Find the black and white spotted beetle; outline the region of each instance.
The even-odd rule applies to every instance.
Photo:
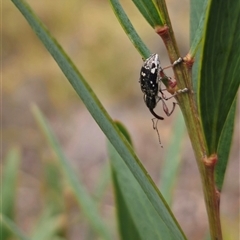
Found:
[[[154,112],[154,109],[159,101],[161,100],[161,101],[163,105],[163,109],[167,116],[170,116],[174,110],[177,103],[173,102],[173,107],[171,111],[170,112],[164,100],[167,100],[175,96],[180,93],[187,92],[188,90],[187,88],[181,89],[176,91],[171,97],[167,98],[165,96],[162,89],[161,88],[161,82],[163,78],[167,78],[168,81],[172,82],[170,78],[165,75],[163,71],[165,68],[164,69],[161,67],[159,58],[158,54],[151,54],[150,57],[145,60],[141,69],[139,82],[140,82],[142,92],[144,93],[144,99],[145,103],[149,110],[152,114],[157,120],[155,124],[154,119],[152,119],[153,123],[153,127],[157,132],[159,140],[160,145],[161,143],[160,136],[157,128],[157,124],[158,120],[163,120],[165,119]],[[174,62],[170,67],[172,67],[182,62],[183,60],[184,59],[180,58]]]
[[[148,58],[147,58],[143,65],[141,69],[139,82],[140,82],[142,92],[144,93],[144,100],[151,113],[158,119],[159,119],[163,120],[164,118],[157,115],[153,110],[156,106],[158,101],[160,100],[158,96],[159,89],[160,75],[160,71],[162,71],[158,54],[153,54]]]
[[[159,101],[162,100],[163,108],[163,109],[167,116],[171,115],[175,108],[176,103],[173,103],[173,107],[171,111],[169,112],[168,108],[164,100],[167,100],[180,93],[187,92],[188,90],[187,88],[179,90],[169,98],[166,98],[162,92],[161,85],[160,87],[161,83],[162,77],[166,77],[160,64],[159,55],[157,54],[151,54],[150,57],[145,60],[141,69],[139,82],[140,82],[142,92],[144,93],[144,100],[146,105],[154,117],[155,117],[160,120],[163,120],[164,118],[156,114],[153,109],[154,109]],[[174,62],[171,66],[172,67],[182,62],[183,60],[184,59],[180,58]],[[161,96],[157,95],[161,92]]]

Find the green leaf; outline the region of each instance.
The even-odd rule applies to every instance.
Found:
[[[13,148],[8,154],[5,161],[4,167],[4,171],[2,179],[2,184],[1,182],[2,187],[0,201],[0,207],[1,211],[5,216],[11,220],[13,220],[14,219],[16,195],[18,180],[18,174],[20,159],[20,150],[17,148]],[[2,227],[1,235],[2,239],[6,239],[10,236],[10,232],[6,228]]]
[[[50,205],[45,208],[43,213],[42,213],[40,218],[37,223],[36,225],[35,223],[33,234],[32,232],[31,239],[34,240],[40,240],[42,239],[47,240],[51,240],[55,238],[56,236],[57,238],[60,232],[61,234],[63,220],[61,214],[55,214],[55,209],[53,205]]]
[[[110,168],[108,163],[107,163],[105,164],[104,164],[101,170],[100,177],[99,175],[98,181],[93,192],[93,197],[96,204],[101,204],[101,201],[104,196],[104,192],[105,193],[107,189],[110,184],[111,177]]]
[[[30,240],[17,226],[11,219],[4,215],[0,213],[0,224],[1,222],[0,226],[4,226],[5,227],[9,230],[10,230],[12,234],[16,236],[18,239],[23,240]],[[5,238],[1,239],[3,240]]]
[[[122,240],[129,239],[136,239],[141,240],[140,233],[139,233],[137,228],[131,215],[130,210],[126,201],[124,197],[125,192],[122,192],[121,188],[118,182],[118,177],[117,179],[118,172],[115,171],[113,167],[112,168],[112,177],[114,186],[115,198],[116,209],[119,226],[119,233],[121,237]]]
[[[88,219],[91,225],[99,235],[103,237],[103,239],[112,239],[108,231],[103,222],[101,217],[96,208],[96,206],[91,198],[87,193],[83,185],[77,177],[61,149],[61,147],[44,117],[40,111],[36,106],[32,106],[32,110],[36,119],[45,135],[50,145],[55,152],[57,156],[66,178],[75,195],[76,199],[80,206],[82,211]]]
[[[45,205],[48,206],[52,205],[53,209],[53,214],[58,214],[63,212],[64,206],[64,200],[63,198],[59,198],[59,196],[63,195],[62,175],[60,172],[60,167],[58,163],[54,160],[54,162],[52,159],[48,159],[43,161],[44,166],[43,171],[44,169],[44,180],[43,185],[44,191]],[[60,179],[57,182],[56,179]]]
[[[178,178],[178,173],[180,166],[181,153],[183,140],[184,136],[186,132],[185,124],[183,118],[181,114],[179,114],[175,121],[174,128],[173,126],[171,140],[169,145],[165,156],[164,157],[164,162],[161,171],[160,189],[163,196],[170,207],[172,203],[173,191],[175,186]]]
[[[125,201],[124,194],[121,190],[121,188],[117,177],[119,169],[118,168],[117,172],[111,163],[111,169],[114,188],[116,209],[119,226],[119,232],[122,240],[123,239],[141,239],[140,235],[132,217],[129,210],[127,202]],[[131,145],[133,146],[133,144],[129,133],[125,127],[121,122],[115,121],[115,123],[121,132]],[[110,162],[115,161],[119,156],[116,152],[116,151],[108,142],[108,151],[110,156],[112,156],[113,154],[114,159],[110,158]]]
[[[109,0],[115,14],[123,29],[135,47],[144,59],[148,58],[149,57],[151,53],[150,51],[139,36],[134,28],[125,12],[120,4],[118,0]]]
[[[171,213],[168,209],[162,196],[155,198],[155,201],[161,203],[162,213],[160,216],[157,211],[156,211],[143,190],[112,145],[108,142],[108,148],[112,169],[113,182],[114,182],[115,197],[117,205],[117,210],[121,235],[123,239],[165,239],[163,240],[172,239],[185,239],[184,235],[180,234],[177,225],[170,227],[164,220],[170,217]],[[122,124],[118,123],[118,126],[125,130],[122,132],[129,140],[129,135],[126,129]]]
[[[133,143],[130,135],[128,131],[124,125],[120,122],[118,121],[114,121],[115,124],[120,131],[122,135],[123,133],[124,138],[126,138],[126,139],[133,148]]]
[[[202,40],[203,36],[199,35],[204,33],[205,29],[205,23],[207,14],[206,12],[206,8],[210,2],[211,1],[205,0],[191,0],[190,3],[190,46],[191,46],[189,51],[191,55],[191,53],[195,56],[195,60],[192,71],[192,75],[193,87],[195,93],[196,91],[196,98],[198,95],[198,89],[199,73],[200,57],[200,53],[202,50]]]
[[[191,27],[190,34],[190,38],[191,46],[189,52],[189,54],[193,57],[194,57],[199,49],[199,45],[201,44],[202,39],[204,30],[206,17],[207,17],[206,12],[208,7],[209,1],[205,0],[203,1],[201,1],[200,6],[196,4],[193,4],[196,2],[192,1],[191,2],[191,20],[190,29]],[[198,13],[197,14],[201,13],[201,15],[199,16],[194,14]]]
[[[216,0],[212,0],[208,10],[208,15],[205,32],[203,40],[203,49],[201,55],[201,61],[199,79],[199,101],[198,101],[201,118],[208,150],[208,155],[216,153],[223,130],[226,125],[227,118],[239,87],[240,79],[240,66],[240,33],[239,29],[240,23],[240,7],[239,0],[228,1],[226,2]]]
[[[230,111],[221,136],[220,139],[217,151],[218,153],[218,162],[215,169],[215,179],[216,185],[218,190],[221,191],[223,184],[228,161],[228,159],[231,147],[233,133],[234,131],[234,122],[235,118],[237,101],[235,100]]]
[[[203,28],[203,26],[201,26],[206,24],[201,20],[206,19],[206,8],[207,2],[211,2],[207,0],[191,0],[190,3],[190,39],[191,45],[192,45],[194,41],[199,30],[199,26],[201,28]],[[201,36],[197,36],[198,38],[202,38]]]
[[[63,224],[63,216],[65,208],[64,203],[62,180],[62,174],[60,174],[60,168],[59,164],[51,159],[47,159],[44,161],[43,172],[44,170],[43,192],[44,202],[43,211],[40,216],[37,222],[34,226],[31,236],[32,240],[44,239],[49,240],[53,239],[56,237],[66,236],[66,228]]]
[[[166,23],[160,14],[156,6],[156,5],[155,1],[151,0],[132,0],[141,13],[150,25],[154,28],[158,26],[162,26]]]
[[[6,216],[12,219],[13,219],[14,215],[15,202],[18,179],[18,172],[20,160],[20,150],[17,148],[13,148],[8,154],[5,161],[4,168],[4,172],[2,182],[3,189],[2,190],[2,194],[0,199],[1,205],[0,203],[1,211],[5,216]]]
[[[90,87],[59,45],[50,35],[49,33],[37,17],[33,14],[31,9],[25,2],[18,0],[12,0],[21,12],[42,42],[54,58],[59,66],[62,70],[77,93],[81,98],[83,102],[99,126],[125,162],[128,167],[141,186],[152,205],[156,211],[163,219],[163,220],[170,230],[175,233],[178,227],[178,234],[177,239],[184,239],[183,234],[176,220],[164,202],[155,200],[161,198],[161,194],[144,168],[129,144],[114,124],[112,120],[95,95]]]

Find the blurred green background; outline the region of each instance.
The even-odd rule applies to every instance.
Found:
[[[48,118],[68,158],[85,183],[90,193],[98,181],[102,169],[107,160],[105,137],[67,81],[50,55],[45,49],[11,1],[2,1],[2,8],[2,100],[2,151],[3,160],[11,147],[16,146],[20,147],[22,156],[20,170],[16,212],[18,225],[27,232],[31,230],[41,210],[42,174],[43,176],[42,162],[50,158],[49,148],[32,115],[30,108],[31,103],[36,103]],[[63,1],[37,1],[29,0],[28,2],[53,35],[62,46],[91,86],[113,119],[119,120],[125,124],[130,132],[138,155],[154,180],[157,182],[165,152],[172,134],[172,125],[180,112],[178,108],[170,118],[158,123],[159,130],[164,148],[160,147],[156,133],[152,128],[151,115],[144,103],[138,80],[142,60],[138,53],[131,44],[114,15],[108,1],[93,0],[89,1],[79,1],[75,0]],[[182,161],[182,167],[174,196],[173,211],[189,239],[202,239],[207,229],[207,219],[201,189],[199,175],[189,141],[186,136],[183,140]],[[224,232],[231,239],[238,235],[239,213],[239,124],[236,124],[234,140],[222,195],[221,205],[222,221]],[[161,57],[162,66],[167,66],[169,62],[162,41],[145,21],[131,1],[124,0],[122,4],[136,29],[151,51],[159,53]],[[177,1],[169,0],[167,2],[174,29],[182,56],[188,52],[189,44],[189,0]],[[103,214],[110,223],[114,217],[114,203],[110,186],[102,208]],[[70,239],[84,239],[85,223],[79,222],[74,225]],[[160,105],[156,111],[163,114]]]

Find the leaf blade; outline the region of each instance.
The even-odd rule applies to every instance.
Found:
[[[111,239],[110,233],[103,223],[102,219],[97,210],[93,200],[91,198],[86,191],[83,185],[77,177],[61,149],[61,147],[53,133],[47,121],[42,114],[38,108],[34,105],[32,107],[32,111],[37,121],[48,141],[50,145],[56,154],[59,162],[63,170],[65,176],[67,180],[75,195],[77,201],[83,212],[88,219],[90,224],[100,236],[104,239]]]
[[[8,230],[9,228],[9,231],[19,239],[22,240],[29,240],[31,239],[27,237],[18,227],[11,219],[4,215],[5,214],[0,213],[0,222],[2,222],[1,226],[3,224]]]
[[[218,162],[215,169],[215,182],[218,190],[221,191],[222,189],[223,184],[229,156],[231,147],[233,132],[234,134],[234,126],[237,102],[237,98],[236,98],[233,104],[229,113],[228,118],[223,129],[222,134],[220,138],[217,153],[218,151]]]
[[[151,53],[150,51],[141,39],[136,31],[133,26],[129,19],[118,0],[109,0],[114,12],[122,27],[125,32],[135,47],[144,59],[148,58],[149,57]]]
[[[4,166],[4,173],[2,179],[2,185],[0,203],[0,212],[10,220],[13,220],[15,216],[15,204],[17,192],[18,177],[18,173],[20,162],[20,150],[17,148],[12,148],[7,154]],[[1,236],[3,239],[7,239],[10,237],[11,233],[7,228],[3,227],[1,232]]]
[[[199,107],[204,131],[209,154],[215,153],[217,150],[221,134],[238,89],[240,80],[239,81],[240,70],[239,66],[240,60],[240,49],[239,44],[240,38],[240,34],[237,30],[240,24],[240,18],[239,14],[240,10],[240,4],[235,4],[228,2],[227,5],[215,0],[213,0],[210,5],[209,14],[207,21],[206,31],[203,45],[202,60],[202,64],[200,70],[199,103]]]
[[[184,122],[182,115],[179,114],[177,118],[176,119],[172,132],[174,133],[171,138],[171,141],[168,147],[166,154],[164,158],[164,162],[161,171],[161,180],[159,185],[160,187],[161,192],[169,205],[170,206],[171,206],[173,197],[173,191],[177,181],[177,175],[180,167],[181,161],[180,163],[181,152],[182,142],[181,140],[184,136],[184,132],[185,134],[186,130]]]
[[[115,198],[116,209],[118,221],[119,229],[119,234],[123,240],[126,239],[142,239],[135,224],[123,195],[124,195],[121,190],[121,188],[119,185],[117,177],[117,173],[113,167],[111,169],[112,173],[112,177],[114,186]],[[115,156],[114,159],[116,159]]]
[[[162,26],[166,23],[162,18],[162,17],[159,12],[154,1],[144,0],[132,0],[141,13],[149,24],[154,28],[158,26]]]
[[[120,227],[123,238],[121,239],[162,239],[166,240],[175,239],[184,239],[184,236],[179,236],[176,228],[169,228],[164,221],[165,217],[162,215],[168,213],[163,210],[161,215],[158,214],[147,197],[145,193],[136,180],[119,155],[110,143],[108,141],[108,148],[109,158],[111,162],[112,173],[115,186],[116,201],[119,207],[118,212]],[[126,138],[129,139],[129,135],[126,129],[122,124],[118,123],[118,126],[121,126],[121,129],[125,129],[123,133]],[[162,207],[165,208],[165,199],[161,196],[160,198],[156,198],[155,201],[163,201]],[[126,218],[128,223],[132,225],[131,231],[129,228],[126,228]],[[131,237],[135,235],[135,238]]]

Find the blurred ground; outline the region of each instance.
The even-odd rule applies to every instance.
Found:
[[[90,192],[98,180],[101,168],[106,161],[107,157],[105,149],[106,141],[104,136],[51,57],[34,34],[22,16],[10,1],[3,1],[3,21],[2,84],[3,114],[2,118],[3,158],[11,147],[19,145],[22,151],[21,180],[19,184],[18,213],[19,225],[25,230],[29,232],[40,210],[40,202],[41,160],[48,151],[48,147],[32,116],[30,109],[31,103],[36,103],[48,118],[67,155],[81,175]],[[151,116],[144,104],[138,82],[140,67],[142,63],[141,58],[124,33],[107,2],[98,0],[86,1],[71,0],[67,1],[50,1],[38,1],[28,0],[30,5],[72,59],[112,117],[124,123],[130,131],[138,155],[155,181],[159,181],[159,170],[167,147],[160,148],[156,134],[152,129]],[[175,195],[173,211],[189,239],[203,239],[207,226],[205,210],[199,177],[190,144],[186,136],[183,149],[183,165]],[[235,129],[235,135],[222,196],[221,209],[224,226],[224,231],[230,235],[237,236],[239,220],[239,123]],[[189,22],[189,4],[187,0],[178,1],[168,0],[168,4],[176,36],[182,55],[186,54],[189,46],[188,36]],[[152,52],[158,52],[161,56],[162,65],[166,66],[169,62],[163,45],[161,41],[147,24],[130,1],[123,1],[125,8],[138,32]],[[180,111],[178,110],[167,120],[159,124],[163,145],[166,146],[171,136],[172,123]],[[106,203],[107,215],[113,215],[113,201]],[[79,239],[73,233],[71,239]]]

